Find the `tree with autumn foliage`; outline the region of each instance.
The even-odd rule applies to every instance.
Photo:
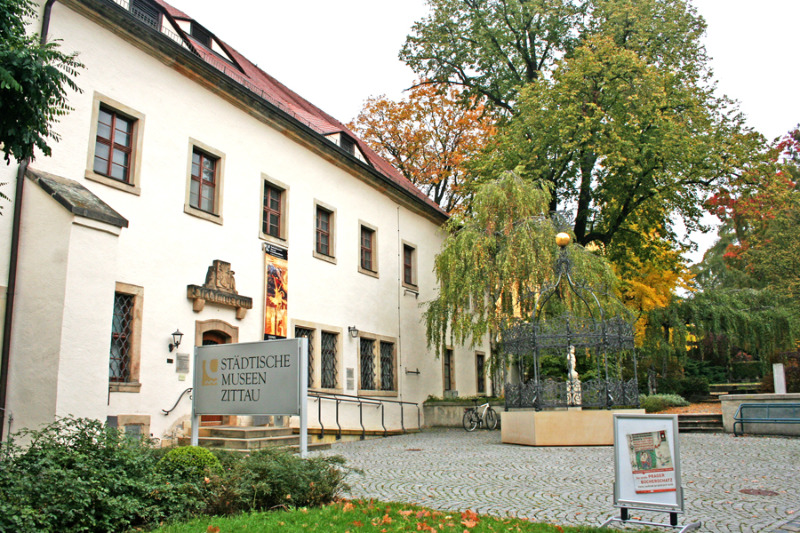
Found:
[[[467,96],[485,99],[489,107],[500,114],[514,115],[520,89],[548,78],[563,58],[568,58],[592,36],[605,35],[621,48],[632,51],[648,63],[692,76],[698,76],[706,61],[705,52],[699,40],[705,29],[705,23],[688,1],[680,0],[429,0],[431,14],[414,24],[399,57],[428,83],[453,85],[465,91]]]
[[[482,104],[473,100],[465,107],[461,93],[451,86],[419,85],[409,91],[408,97],[396,102],[383,96],[367,99],[359,115],[347,126],[359,135],[370,147],[400,170],[404,176],[421,189],[446,212],[453,213],[463,208],[464,184],[467,174],[466,163],[480,151],[494,131],[492,122],[485,113]]]
[[[799,305],[800,279],[796,266],[800,261],[800,195],[796,180],[800,173],[800,131],[795,129],[769,147],[762,162],[726,183],[707,203],[708,209],[722,220],[717,243],[709,249],[696,269],[696,291],[673,301],[670,305],[647,314],[647,330],[642,355],[661,361],[662,372],[672,369],[679,372],[688,364],[704,364],[721,368],[727,379],[733,378],[734,362],[753,361],[761,366],[762,376],[770,371],[769,365],[778,354],[796,349],[795,341],[800,335]]]
[[[715,259],[717,265],[716,274],[729,280],[736,279],[738,286],[769,287],[786,296],[793,305],[800,296],[800,271],[797,267],[800,262],[800,146],[800,127],[797,127],[775,142],[768,152],[766,164],[747,173],[729,187],[723,188],[708,201],[709,209],[722,220],[721,240],[710,252],[704,262],[708,263],[703,279],[713,282],[720,280],[711,275]],[[721,270],[717,259],[721,255]]]
[[[416,23],[400,55],[428,83],[447,84],[461,88],[465,97],[481,97],[497,119],[498,132],[486,151],[469,164],[473,176],[494,176],[505,170],[518,169],[522,178],[551,182],[550,211],[574,210],[570,229],[579,244],[599,247],[621,275],[640,272],[639,265],[659,265],[663,275],[652,274],[651,281],[672,279],[678,288],[681,276],[665,275],[686,269],[680,254],[692,246],[675,229],[702,230],[703,201],[750,165],[762,139],[744,126],[744,119],[730,100],[715,95],[701,39],[706,23],[685,0],[476,0],[432,0],[430,16]],[[658,301],[665,301],[667,288],[661,287]],[[636,293],[635,279],[627,287]]]
[[[434,271],[440,288],[437,297],[427,304],[425,315],[428,342],[439,350],[449,344],[477,343],[488,334],[493,347],[502,328],[516,318],[531,318],[542,285],[553,280],[553,269],[558,251],[555,239],[556,227],[549,214],[550,186],[547,182],[533,182],[523,179],[516,172],[508,171],[479,185],[476,190],[469,211],[451,218],[447,225],[448,235],[435,261]],[[567,248],[575,278],[597,287],[605,287],[613,294],[616,280],[609,264],[599,255],[573,244]]]
[[[611,37],[592,37],[559,64],[551,76],[521,90],[514,115],[501,129],[478,167],[489,176],[500,169],[520,167],[523,177],[552,183],[551,211],[568,206],[576,210],[572,227],[578,243],[600,245],[615,265],[635,251],[640,261],[649,261],[647,242],[658,236],[668,248],[678,251],[680,243],[673,226],[678,219],[690,231],[699,228],[705,199],[744,167],[762,140],[744,127],[744,118],[730,109],[728,101],[714,96],[711,89],[696,79],[649,63],[634,51],[618,46]]]

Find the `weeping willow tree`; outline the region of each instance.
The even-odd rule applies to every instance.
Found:
[[[648,321],[648,329],[642,351],[653,366],[660,363],[662,376],[681,371],[694,351],[694,358],[702,360],[708,357],[725,366],[729,373],[733,356],[737,353],[748,354],[761,363],[762,372],[766,372],[771,358],[780,352],[794,349],[800,330],[800,321],[792,308],[782,304],[783,298],[770,289],[741,289],[716,289],[703,291],[675,301],[670,306],[652,311]]]
[[[521,179],[515,172],[507,171],[494,180],[483,183],[477,187],[469,211],[465,214],[451,219],[447,227],[448,235],[435,261],[435,274],[439,283],[439,296],[428,304],[424,315],[428,344],[440,353],[447,343],[476,345],[489,333],[493,351],[501,327],[516,319],[530,319],[535,309],[540,288],[553,278],[553,269],[558,249],[555,240],[557,228],[548,213],[551,197],[549,183]],[[602,258],[578,245],[571,245],[568,251],[575,275],[584,281],[612,287],[615,281],[614,274]]]

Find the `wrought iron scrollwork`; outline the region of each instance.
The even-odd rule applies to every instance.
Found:
[[[599,299],[591,286],[572,280],[572,264],[563,245],[555,264],[555,281],[540,288],[533,316],[528,320],[519,320],[502,328],[500,347],[511,359],[515,368],[514,380],[505,380],[506,408],[551,408],[573,406],[608,408],[619,406],[638,406],[638,389],[633,321],[628,317],[617,315],[607,318]],[[557,292],[560,285],[567,285],[563,290],[571,290],[583,306],[580,314],[567,312],[554,316],[544,316],[543,310],[549,301]],[[541,377],[542,358],[548,356],[552,371],[552,355],[564,360],[571,381]],[[586,362],[593,362],[594,369],[588,370],[588,380],[581,380],[575,370],[575,356],[569,362],[568,353],[581,355]],[[633,377],[626,381],[622,375],[632,373]],[[630,362],[634,368],[625,367]]]

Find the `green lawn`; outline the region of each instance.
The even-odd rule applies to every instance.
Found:
[[[611,531],[593,527],[566,527],[530,522],[520,519],[479,516],[469,510],[463,513],[435,511],[410,505],[369,501],[341,501],[325,507],[316,509],[297,509],[247,514],[230,517],[206,517],[179,524],[168,525],[157,529],[154,533],[223,533],[236,532],[257,533],[288,532],[383,532],[388,533],[405,531],[475,533],[498,532],[529,532],[544,533],[551,532],[584,533]]]

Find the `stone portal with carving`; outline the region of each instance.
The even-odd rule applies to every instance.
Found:
[[[216,259],[208,268],[204,285],[187,285],[187,297],[193,301],[193,311],[201,312],[207,302],[235,308],[236,312],[236,318],[241,320],[245,317],[247,310],[252,308],[252,297],[239,296],[234,277],[235,273],[231,268],[230,263]]]

